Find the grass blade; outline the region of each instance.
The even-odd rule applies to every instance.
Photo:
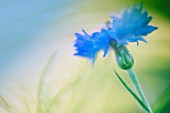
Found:
[[[13,112],[10,106],[6,100],[0,95],[0,107],[1,107],[9,113],[13,113]]]
[[[47,101],[46,95],[47,95],[45,90],[44,83],[44,79],[47,71],[50,65],[54,59],[56,54],[56,52],[54,52],[51,56],[46,65],[40,77],[39,85],[38,92],[38,97],[37,95],[38,99],[37,108],[37,113],[45,113],[49,112],[47,108],[46,107],[48,106],[46,106],[48,99]]]

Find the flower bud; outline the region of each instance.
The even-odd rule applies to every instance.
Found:
[[[114,51],[116,56],[116,60],[119,67],[124,70],[128,70],[128,69],[132,68],[132,67],[134,63],[134,58],[133,57],[126,47],[127,46],[121,45],[118,47],[113,45],[115,44],[112,44],[112,47]]]

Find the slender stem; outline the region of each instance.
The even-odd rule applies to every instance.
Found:
[[[149,113],[153,113],[153,112],[146,99],[146,97],[145,97],[143,92],[136,77],[136,75],[133,69],[132,68],[128,70],[128,75],[129,73],[130,78],[132,81],[139,95],[144,103],[148,108],[149,109]]]

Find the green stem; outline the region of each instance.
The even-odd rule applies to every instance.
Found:
[[[133,69],[132,68],[128,70],[127,70],[131,80],[132,80],[133,83],[139,95],[144,103],[148,108],[149,109],[149,113],[153,113],[153,112],[146,99],[146,97],[145,97],[143,92],[136,77],[136,75]]]

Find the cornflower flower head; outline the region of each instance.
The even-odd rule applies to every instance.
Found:
[[[157,27],[150,25],[148,25],[149,23],[152,19],[152,17],[148,15],[147,11],[142,11],[143,7],[142,3],[138,4],[140,5],[135,5],[130,9],[125,10],[122,17],[120,18],[113,16],[112,17],[112,22],[108,22],[106,25],[108,29],[103,29],[99,32],[95,32],[91,35],[87,34],[84,30],[82,30],[84,34],[76,33],[74,34],[77,38],[74,45],[76,47],[76,51],[78,51],[73,55],[84,57],[92,60],[93,64],[95,60],[98,52],[102,49],[104,53],[103,56],[104,58],[108,52],[110,46],[112,47],[115,52],[116,55],[118,60],[123,62],[123,64],[119,62],[118,64],[126,65],[128,64],[125,64],[130,62],[131,66],[129,66],[123,69],[128,69],[132,67],[133,65],[133,58],[129,58],[130,54],[125,45],[128,45],[129,42],[136,42],[138,45],[138,41],[148,42],[141,36],[145,36],[157,29]],[[119,57],[125,57],[132,60],[129,60],[129,61],[123,58],[118,58]],[[122,53],[120,54],[118,56],[118,53]],[[120,47],[121,49],[118,48]]]

